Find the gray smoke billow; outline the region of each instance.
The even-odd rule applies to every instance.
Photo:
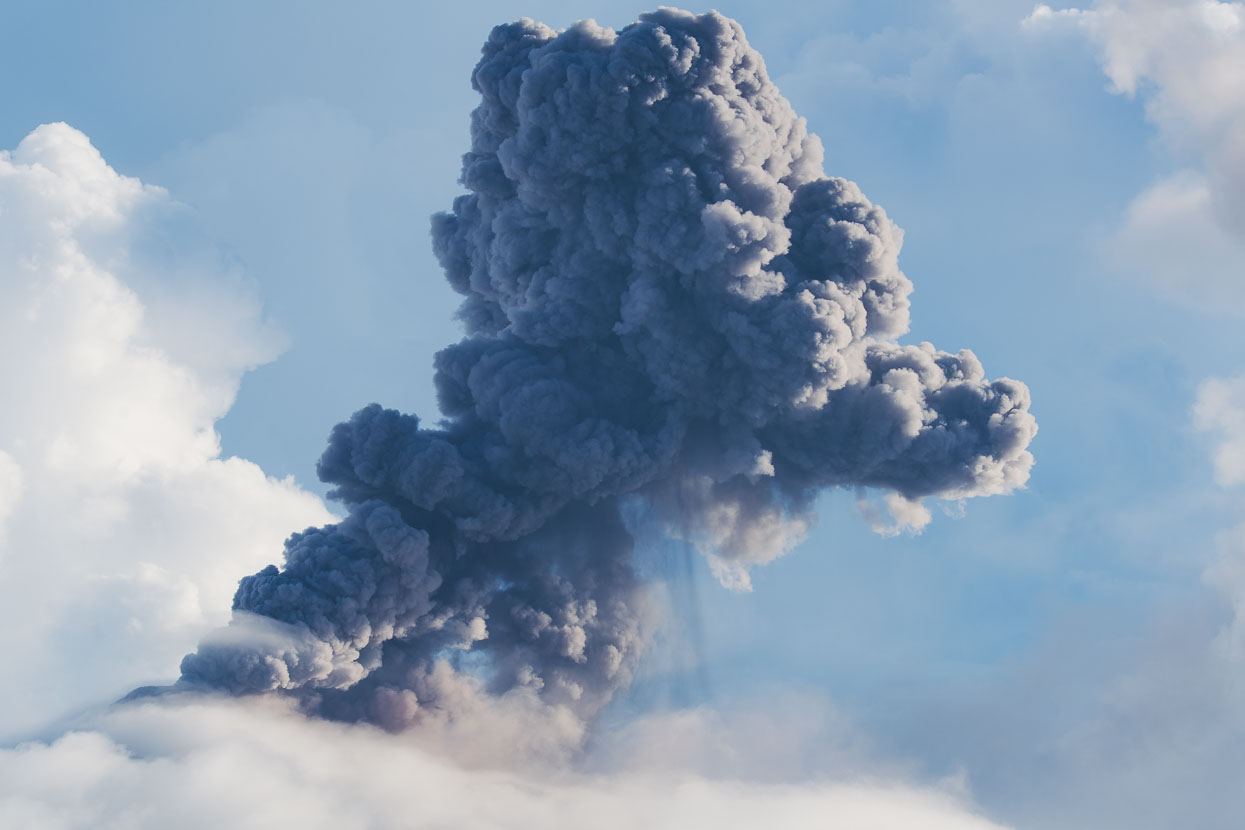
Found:
[[[468,335],[436,356],[439,426],[372,404],[335,428],[317,469],[350,512],[343,522],[293,535],[284,562],[242,580],[234,602],[235,622],[184,659],[180,685],[246,694],[282,690],[324,716],[369,720],[396,730],[433,711],[452,712],[464,677],[497,696],[517,688],[587,718],[629,680],[653,627],[648,594],[634,563],[632,528],[643,520],[704,551],[727,582],[781,553],[801,536],[818,492],[831,487],[877,488],[912,500],[1001,494],[1024,483],[1033,460],[1026,448],[1036,430],[1026,386],[1014,380],[987,380],[975,355],[896,343],[908,327],[910,282],[897,267],[902,232],[850,182],[822,174],[820,144],[774,86],[738,24],[714,12],[699,16],[664,8],[615,33],[587,21],[558,32],[527,20],[494,28],[471,79],[480,96],[461,177],[468,192],[432,221],[433,246],[451,284],[464,298],[460,314]]]

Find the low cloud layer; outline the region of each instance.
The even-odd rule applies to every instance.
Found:
[[[589,776],[529,767],[528,774],[466,767],[410,740],[367,727],[339,725],[300,716],[275,700],[242,702],[202,699],[126,706],[92,718],[58,739],[0,750],[0,824],[13,830],[111,828],[235,828],[257,830],[295,826],[308,829],[545,827],[549,828],[820,827],[867,827],[876,830],[1000,830],[1000,826],[977,816],[953,787],[925,787],[878,779],[763,784],[703,776],[694,769],[664,769],[660,775],[622,770]]]

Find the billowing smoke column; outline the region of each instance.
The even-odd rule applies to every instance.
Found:
[[[498,695],[520,688],[586,717],[628,681],[651,628],[644,584],[632,564],[631,522],[652,521],[706,553],[725,582],[745,580],[748,566],[777,556],[801,536],[817,491],[836,486],[883,488],[905,505],[928,496],[956,498],[1005,492],[1025,482],[1033,459],[1025,449],[1036,430],[1025,385],[1011,380],[987,381],[975,356],[895,343],[908,326],[910,282],[896,267],[902,232],[850,182],[823,176],[820,145],[771,82],[737,24],[715,13],[697,16],[666,8],[618,32],[582,22],[560,33],[526,20],[494,29],[472,78],[481,97],[461,178],[469,192],[433,220],[434,248],[452,286],[465,297],[460,314],[468,336],[436,355],[436,384],[444,419],[436,428],[373,404],[334,429],[318,470],[351,512],[342,523],[297,534],[288,541],[284,564],[243,579],[234,601],[236,624],[183,660],[183,683],[245,693],[285,690],[327,716],[366,719],[399,729],[430,711],[452,711],[464,677]]]

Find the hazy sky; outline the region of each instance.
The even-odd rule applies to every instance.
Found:
[[[915,285],[908,342],[974,350],[989,374],[1028,383],[1039,427],[1028,488],[1005,496],[929,505],[934,519],[921,533],[882,534],[853,490],[822,497],[819,522],[796,551],[752,571],[752,592],[729,591],[679,545],[651,539],[645,555],[668,580],[673,609],[633,688],[606,711],[603,736],[571,781],[545,779],[537,796],[511,770],[463,771],[474,759],[403,756],[420,741],[305,721],[278,709],[97,710],[137,685],[174,680],[179,658],[227,615],[235,580],[279,559],[284,536],[341,513],[314,473],[331,426],[371,401],[437,420],[431,354],[461,336],[452,294],[431,251],[428,216],[451,207],[476,96],[469,75],[492,25],[525,16],[559,28],[586,17],[619,29],[646,9],[623,4],[11,3],[0,38],[0,68],[9,80],[0,125],[0,463],[0,622],[13,634],[0,689],[0,739],[41,741],[1,753],[0,825],[25,827],[229,821],[243,827],[396,826],[427,808],[427,826],[534,826],[605,814],[622,826],[656,820],[798,826],[832,814],[851,827],[1234,827],[1245,806],[1237,774],[1245,760],[1245,526],[1239,526],[1245,471],[1245,14],[1242,3],[1122,0],[1063,10],[1008,0],[726,3],[779,88],[825,145],[825,173],[851,179],[905,231],[900,265]],[[330,745],[365,764],[344,775],[313,748]],[[670,791],[644,777],[669,766],[693,783]],[[417,795],[401,794],[403,764],[424,770]],[[478,812],[471,792],[490,792],[509,812]],[[349,811],[359,792],[375,812]]]

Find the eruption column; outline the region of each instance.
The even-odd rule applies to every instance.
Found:
[[[903,234],[852,182],[823,175],[821,145],[774,86],[738,24],[715,13],[698,16],[664,8],[617,32],[584,21],[560,33],[527,20],[494,28],[471,79],[480,95],[461,178],[468,192],[433,220],[433,245],[450,283],[464,298],[460,312],[467,336],[436,356],[439,427],[373,404],[334,429],[318,471],[351,513],[341,523],[293,535],[283,564],[243,579],[234,601],[235,622],[182,661],[183,683],[244,694],[284,690],[326,716],[372,720],[395,730],[432,713],[452,715],[468,688],[504,695],[518,690],[586,719],[628,682],[653,626],[645,586],[632,564],[633,541],[623,516],[642,516],[703,551],[725,583],[746,584],[748,568],[780,555],[803,536],[817,492],[833,487],[882,488],[901,506],[931,496],[959,498],[1006,492],[1024,483],[1033,460],[1026,448],[1036,429],[1024,384],[987,378],[974,354],[897,343],[908,327],[911,284],[896,264]]]

